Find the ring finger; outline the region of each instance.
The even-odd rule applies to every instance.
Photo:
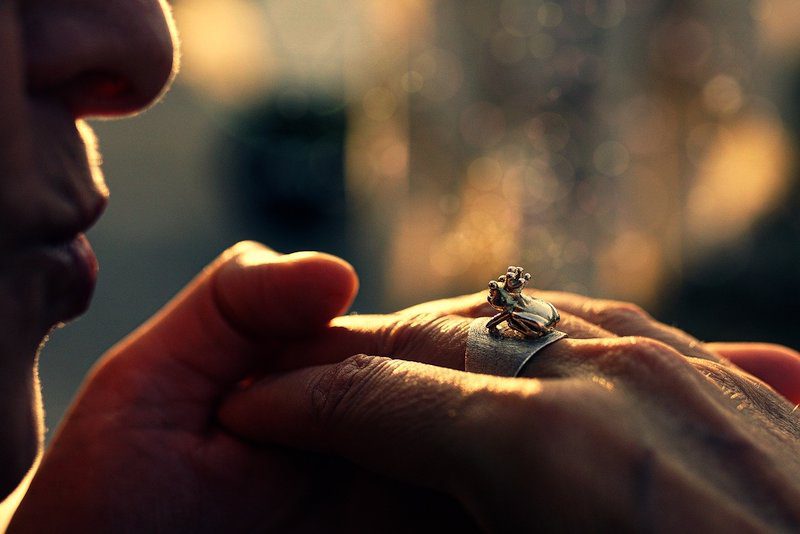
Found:
[[[679,329],[659,322],[638,306],[630,303],[612,300],[594,299],[573,293],[546,291],[536,293],[539,297],[551,302],[560,310],[577,316],[618,336],[637,336],[646,337],[660,341],[669,345],[685,356],[699,358],[717,362],[726,362],[723,358],[705,348],[704,344],[694,337]]]
[[[473,319],[456,315],[437,315],[433,313],[404,314],[400,313],[387,315],[349,315],[334,319],[325,333],[308,341],[301,351],[293,350],[277,357],[275,361],[278,368],[285,369],[336,362],[354,354],[367,354],[421,362],[464,371],[467,338]],[[618,337],[611,333],[571,314],[563,314],[558,328],[574,339],[586,339]],[[298,361],[297,353],[302,354],[302,361]]]

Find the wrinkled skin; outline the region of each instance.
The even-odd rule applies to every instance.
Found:
[[[12,531],[215,532],[274,528],[396,531],[417,523],[466,530],[473,520],[498,531],[521,525],[578,526],[597,520],[628,526],[796,527],[796,423],[791,408],[779,395],[682,334],[667,332],[636,310],[589,302],[570,308],[570,297],[548,296],[566,314],[561,324],[574,337],[547,349],[529,370],[538,380],[513,380],[464,374],[462,369],[467,315],[488,313],[475,299],[436,303],[390,317],[339,319],[326,331],[326,321],[346,308],[356,284],[352,271],[338,260],[314,254],[284,258],[249,244],[225,253],[164,311],[108,353],[92,373],[53,442],[12,525]],[[172,36],[161,0],[29,0],[0,2],[0,237],[0,421],[0,491],[5,496],[33,462],[42,436],[34,368],[37,347],[50,328],[86,309],[91,283],[47,260],[93,223],[104,209],[107,195],[85,116],[113,117],[137,112],[155,101],[174,72]],[[719,349],[777,386],[794,355],[784,350],[736,345]],[[434,365],[369,356],[276,376],[222,403],[242,377],[338,361],[358,352],[404,358]],[[291,309],[298,284],[314,292],[316,306]],[[278,445],[335,454],[331,460]]]
[[[323,334],[327,321],[348,307],[358,283],[350,265],[324,254],[302,253],[283,256],[252,243],[242,243],[222,255],[154,318],[106,354],[94,369],[54,438],[11,525],[10,532],[152,532],[355,531],[410,531],[413,525],[424,524],[470,531],[474,526],[455,500],[436,492],[393,482],[343,461],[274,446],[257,447],[226,432],[215,418],[220,401],[240,379],[252,373],[299,364],[307,341]],[[295,298],[298,286],[315,296],[315,307]],[[327,346],[326,357],[340,359],[349,355]]]
[[[633,305],[559,293],[536,293],[554,303],[563,316],[559,326],[572,336],[539,352],[525,372],[530,378],[502,378],[461,372],[469,317],[492,314],[480,295],[422,305],[394,315],[345,317],[335,320],[329,342],[350,343],[352,352],[365,352],[342,362],[272,375],[236,394],[222,406],[221,421],[233,431],[252,440],[332,453],[388,476],[443,491],[456,498],[482,527],[494,531],[616,528],[667,531],[796,531],[800,526],[800,418],[794,404],[800,401],[800,356],[783,346],[736,344],[704,345],[682,331],[661,324]],[[727,359],[725,355],[768,380],[779,375],[790,378],[779,384],[783,395]],[[325,356],[312,347],[308,357],[319,360]]]
[[[395,484],[388,486],[372,475],[316,456],[275,450],[257,451],[214,426],[215,408],[223,392],[248,371],[240,352],[257,346],[267,352],[282,344],[271,338],[259,345],[233,333],[209,297],[217,272],[226,263],[230,284],[248,288],[230,301],[228,307],[251,306],[240,314],[273,317],[249,296],[259,295],[267,302],[295,301],[295,296],[270,291],[281,284],[262,272],[276,269],[239,266],[241,247],[231,251],[199,278],[178,304],[110,352],[92,375],[55,439],[11,528],[16,531],[224,531],[256,525],[301,525],[326,518],[347,524],[350,516],[368,525],[369,515],[353,505],[336,507],[326,494],[335,479],[339,504],[355,491],[377,505],[403,497],[412,504],[428,497]],[[165,0],[6,0],[0,6],[0,296],[0,501],[19,483],[42,448],[42,412],[35,372],[37,349],[52,327],[83,312],[88,305],[95,274],[87,277],[62,261],[65,247],[95,222],[105,207],[108,195],[91,130],[82,119],[89,117],[117,118],[141,111],[159,99],[175,72],[174,34]],[[321,292],[313,308],[298,310],[289,317],[310,328],[323,323],[346,306],[355,282],[350,268],[337,261],[315,256],[285,263],[308,275],[321,276],[319,284],[302,279],[297,284]],[[304,511],[319,501],[328,510],[310,519]],[[191,359],[220,358],[208,370]],[[292,280],[289,269],[279,269],[282,282]],[[279,317],[272,328],[288,336]],[[324,290],[333,285],[327,302]],[[283,317],[283,307],[272,314]]]
[[[465,337],[471,316],[492,314],[482,295],[427,304],[388,316],[346,316],[328,320],[347,308],[357,285],[351,268],[333,257],[317,254],[281,255],[246,242],[225,253],[158,315],[108,353],[93,371],[58,431],[11,526],[11,531],[228,532],[261,530],[328,531],[408,531],[423,525],[471,532],[478,524],[491,530],[595,525],[735,528],[788,525],[795,520],[796,444],[792,404],[685,333],[660,325],[630,305],[599,302],[561,294],[542,295],[562,309],[562,326],[573,336],[541,352],[527,371],[540,379],[509,379],[463,373]],[[776,358],[784,376],[798,357],[786,348],[728,345],[725,351],[760,361]],[[299,284],[315,295],[315,308],[292,297]],[[241,378],[266,374],[264,379],[249,387]],[[358,352],[398,357],[354,356]]]

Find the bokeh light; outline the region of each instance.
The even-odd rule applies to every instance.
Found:
[[[510,264],[522,264],[535,275],[533,285],[632,300],[701,335],[792,341],[795,327],[780,328],[781,317],[799,316],[800,187],[796,181],[800,110],[796,96],[800,82],[800,3],[796,0],[706,1],[636,0],[174,0],[174,8],[183,43],[183,70],[167,100],[137,122],[98,125],[114,201],[95,238],[106,272],[92,314],[50,345],[84,368],[74,373],[75,387],[94,357],[148,316],[221,248],[238,239],[256,237],[282,249],[321,248],[345,256],[362,276],[356,311],[387,311],[432,298],[477,291]],[[744,328],[726,314],[740,305],[773,318]],[[43,358],[45,386],[65,373],[49,370]],[[47,402],[56,417],[65,403]]]
[[[632,3],[625,0],[465,0],[461,3],[412,0],[387,3],[376,0],[277,2],[183,0],[176,8],[184,30],[187,81],[222,102],[256,93],[286,94],[287,87],[302,87],[301,92],[336,94],[348,111],[346,179],[357,236],[368,236],[361,228],[374,228],[385,295],[386,305],[407,304],[406,300],[467,289],[486,278],[488,265],[530,258],[549,284],[567,284],[647,304],[656,302],[665,286],[696,262],[744,235],[789,192],[794,152],[784,124],[768,100],[780,97],[759,81],[769,79],[766,57],[778,64],[800,49],[791,21],[798,8],[793,0],[759,0],[732,7],[714,2],[691,7],[665,0]],[[626,263],[623,258],[635,249],[637,258]],[[618,282],[635,276],[637,283]]]

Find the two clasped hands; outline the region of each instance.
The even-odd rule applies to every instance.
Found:
[[[343,316],[356,292],[357,280],[351,266],[331,256],[308,253],[281,255],[253,243],[242,243],[223,254],[162,311],[108,353],[92,372],[54,439],[13,522],[11,531],[115,532],[364,531],[516,531],[618,527],[633,529],[713,531],[790,530],[800,527],[800,415],[793,410],[800,399],[800,359],[791,349],[771,345],[705,344],[629,305],[561,293],[543,293],[562,312],[560,327],[569,337],[538,352],[523,378],[504,378],[463,372],[466,337],[472,317],[492,315],[483,293],[424,304],[387,316]]]

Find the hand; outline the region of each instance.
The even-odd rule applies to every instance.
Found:
[[[226,433],[214,420],[220,400],[242,377],[295,358],[297,347],[323,329],[328,320],[348,308],[358,283],[350,265],[330,256],[306,253],[283,256],[246,242],[230,250],[210,266],[163,311],[112,350],[96,366],[57,433],[12,524],[11,531],[138,532],[231,532],[276,529],[320,531],[368,525],[392,515],[395,529],[425,512],[427,506],[445,506],[437,518],[464,516],[458,508],[433,493],[410,492],[403,484],[391,483],[344,462],[275,447],[257,448]],[[328,346],[332,358],[347,356]],[[402,516],[394,507],[406,507]]]
[[[272,375],[227,399],[219,413],[224,426],[249,439],[335,454],[382,474],[452,494],[484,528],[495,531],[612,526],[634,529],[738,531],[776,529],[796,530],[800,525],[800,421],[794,406],[764,383],[727,361],[725,355],[754,368],[753,361],[775,358],[797,376],[800,359],[792,350],[776,346],[704,345],[682,331],[663,325],[632,305],[557,293],[538,294],[556,305],[563,315],[560,327],[572,336],[540,351],[525,371],[538,378],[505,378],[463,373],[463,360],[469,317],[491,314],[476,296],[433,303],[392,315],[336,318],[328,338],[350,344],[352,351],[403,358],[358,355],[342,362]],[[312,346],[306,353],[310,360],[322,361],[325,353]]]

